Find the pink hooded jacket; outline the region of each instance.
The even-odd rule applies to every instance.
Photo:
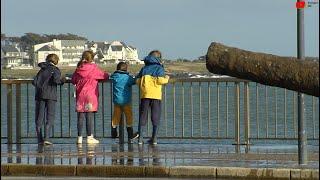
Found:
[[[98,80],[101,80],[108,79],[109,75],[105,72],[99,69],[97,65],[93,63],[85,63],[83,64],[77,68],[74,74],[73,74],[71,82],[76,86],[76,111],[79,112],[96,112],[98,108],[98,99],[99,93],[98,84]]]

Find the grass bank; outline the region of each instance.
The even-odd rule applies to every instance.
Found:
[[[206,68],[205,63],[191,62],[175,62],[171,63],[168,63],[164,64],[166,70],[170,73],[208,73],[208,71]],[[36,69],[20,69],[22,70],[14,69],[16,70],[8,69],[2,69],[1,72],[1,78],[31,78],[36,75],[39,69],[35,68]],[[109,65],[99,65],[101,69],[110,73],[114,72],[116,68],[116,64],[111,64]],[[75,67],[71,67],[65,66],[63,67],[59,67],[63,75],[67,74],[71,74],[75,71]],[[137,74],[142,67],[144,65],[130,65],[128,71],[132,74]]]

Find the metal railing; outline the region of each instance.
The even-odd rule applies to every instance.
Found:
[[[159,138],[188,139],[234,139],[236,144],[249,144],[251,139],[271,139],[288,140],[297,139],[297,100],[297,93],[289,90],[267,86],[235,78],[189,78],[187,79],[171,79],[169,84],[163,87],[162,112]],[[1,104],[3,108],[1,112],[1,139],[7,139],[7,143],[21,143],[23,139],[35,138],[34,107],[34,89],[30,80],[1,80]],[[51,133],[53,138],[67,138],[76,137],[76,118],[74,92],[74,86],[69,81],[58,88],[58,95],[56,119]],[[111,122],[113,110],[112,95],[112,85],[111,81],[99,82],[99,110],[94,116],[94,134],[99,138],[108,138],[111,132]],[[308,139],[319,140],[319,98],[306,95],[306,118]],[[137,86],[133,86],[132,104],[134,117],[134,129],[137,129],[139,101],[140,94]],[[147,136],[151,135],[151,124],[148,120],[147,127]]]

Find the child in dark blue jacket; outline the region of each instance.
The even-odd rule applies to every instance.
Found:
[[[32,83],[35,87],[35,102],[36,100],[35,117],[36,131],[38,140],[38,144],[51,145],[52,143],[48,140],[51,127],[55,118],[55,107],[57,99],[57,85],[61,85],[65,82],[65,78],[61,78],[61,73],[59,69],[56,65],[58,64],[59,58],[56,54],[49,54],[46,58],[46,62],[39,63],[38,65],[41,69],[37,74]],[[42,133],[42,124],[45,120],[45,132],[44,139]],[[45,119],[46,117],[46,122]]]
[[[132,126],[133,122],[132,111],[131,101],[132,97],[132,87],[135,83],[135,81],[133,77],[128,74],[127,69],[127,64],[124,62],[120,62],[117,66],[117,70],[112,74],[111,78],[113,82],[113,95],[114,111],[112,121],[112,127],[111,134],[112,138],[116,138],[118,135],[117,131],[117,127],[119,124],[121,118],[121,114],[124,113],[126,118],[127,131],[128,135],[128,143],[132,143],[133,134],[133,130]]]

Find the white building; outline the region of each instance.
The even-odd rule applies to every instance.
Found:
[[[4,68],[13,68],[19,66],[21,66],[23,62],[23,55],[17,47],[12,45],[3,45],[5,46],[1,46],[1,67]]]
[[[108,42],[98,42],[91,45],[90,49],[91,49],[96,53],[96,57],[100,63],[117,63],[121,61],[125,61],[129,63],[130,64],[143,64],[143,61],[139,60],[138,56],[138,52],[136,48],[127,45],[123,42],[118,41],[114,41],[110,43]]]
[[[54,53],[58,55],[60,60],[59,65],[63,65],[76,66],[76,65],[80,59],[83,52],[86,48],[86,41],[82,40],[58,40],[54,39],[53,41],[45,43],[34,45],[34,59],[37,63],[45,61],[45,57],[50,53]]]
[[[76,65],[80,59],[82,54],[84,50],[90,49],[96,54],[95,58],[97,62],[104,63],[117,63],[121,61],[125,61],[131,64],[143,64],[143,61],[138,59],[138,53],[137,49],[131,46],[127,46],[125,43],[118,41],[114,41],[110,43],[106,42],[87,42],[83,40],[58,40],[54,39],[53,41],[45,43],[34,45],[34,62],[39,63],[45,61],[45,57],[50,53],[54,53],[58,55],[60,60],[59,65],[63,65],[76,66]]]

